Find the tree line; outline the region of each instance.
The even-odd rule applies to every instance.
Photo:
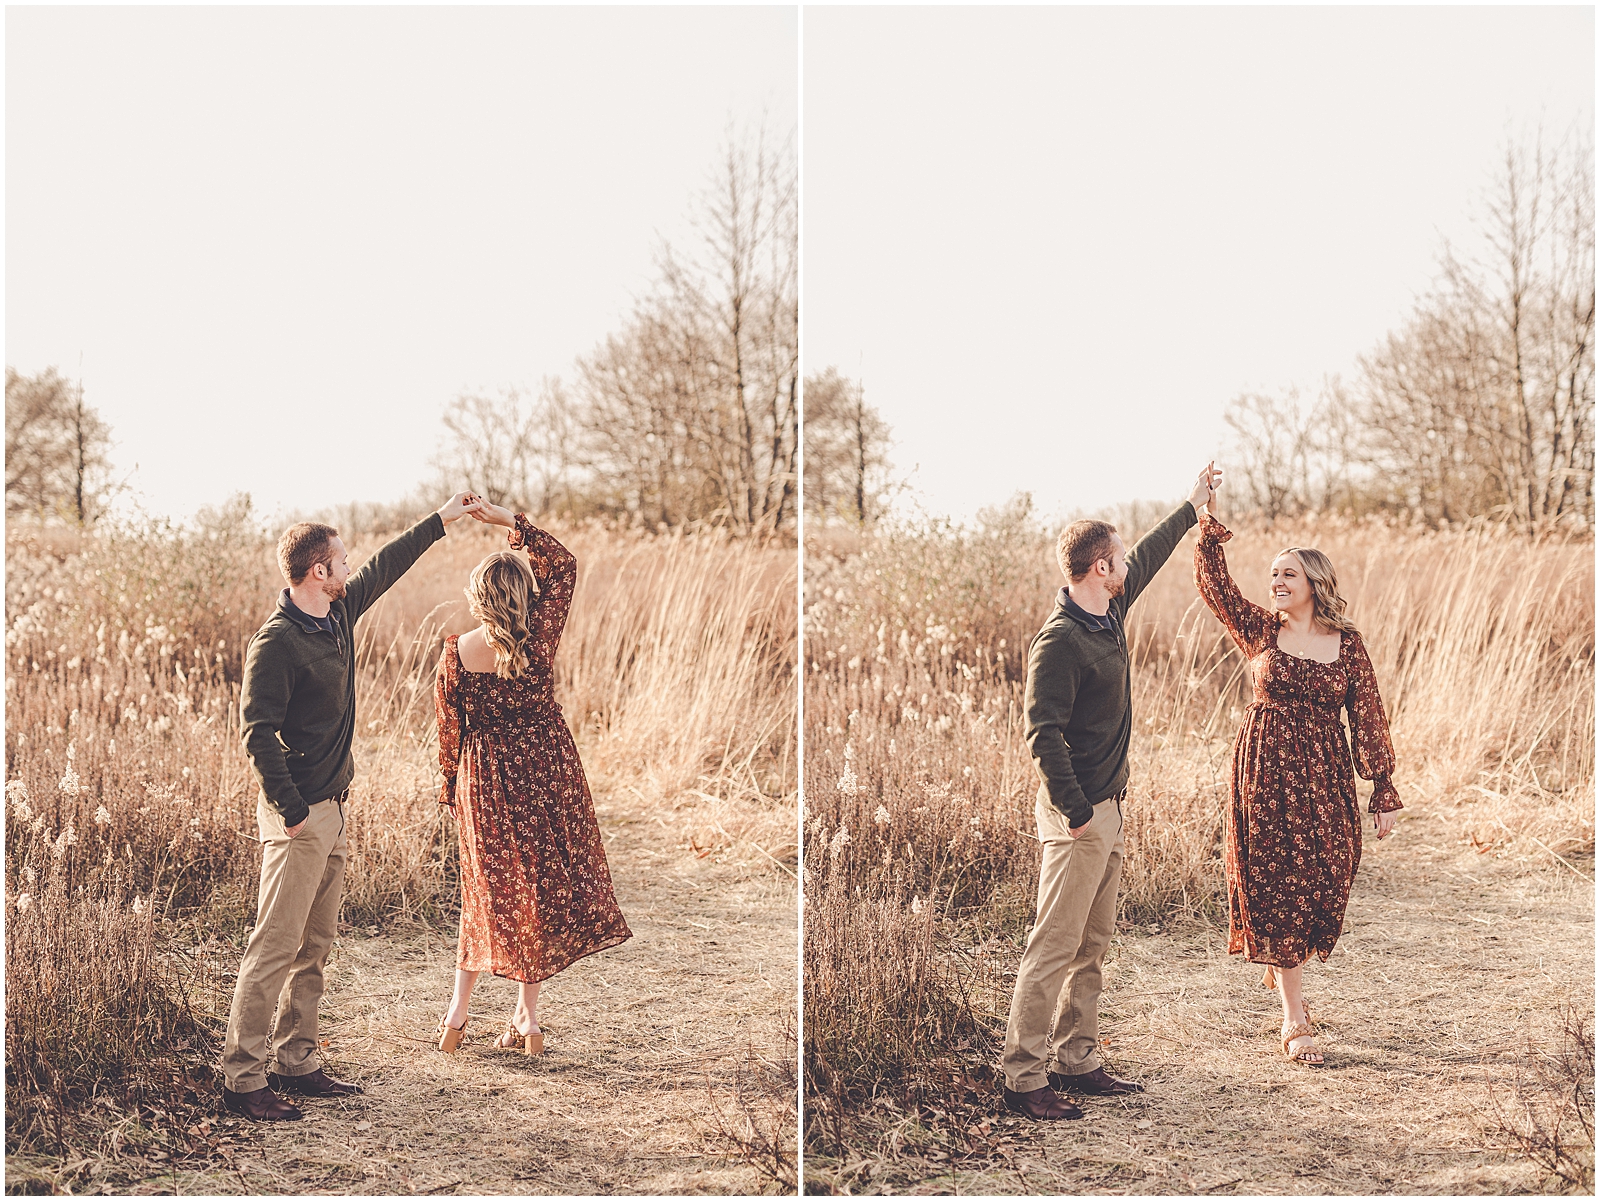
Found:
[[[546,378],[534,392],[509,387],[494,395],[461,396],[444,417],[447,437],[434,465],[442,478],[470,480],[495,502],[534,511],[623,516],[661,529],[710,524],[757,536],[792,530],[798,517],[800,411],[797,175],[792,139],[774,147],[760,138],[730,140],[695,211],[696,243],[686,250],[664,245],[656,284],[619,329],[577,362],[573,379]]]
[[[791,531],[797,522],[800,419],[797,166],[792,137],[776,145],[759,135],[729,138],[704,192],[694,202],[695,243],[687,248],[663,246],[655,285],[618,329],[577,362],[573,379],[546,378],[536,389],[514,387],[461,397],[443,410],[444,437],[431,465],[438,478],[420,482],[417,497],[445,482],[451,492],[465,483],[501,504],[534,513],[606,516],[663,528],[710,524],[757,536]],[[52,369],[30,378],[7,369],[7,514],[88,524],[100,517],[110,496],[110,429],[84,401],[83,390]],[[392,504],[357,503],[340,510],[354,524],[381,524],[403,515],[414,496]]]
[[[1595,227],[1592,140],[1571,139],[1557,148],[1508,146],[1478,216],[1481,238],[1469,251],[1445,246],[1436,283],[1395,331],[1358,360],[1352,379],[1329,378],[1313,398],[1291,388],[1276,394],[1242,394],[1228,404],[1224,417],[1234,437],[1236,474],[1249,504],[1268,518],[1312,511],[1395,512],[1438,524],[1486,515],[1533,533],[1559,525],[1592,530],[1595,516]]]
[[[829,366],[805,378],[804,488],[799,486],[801,414],[796,167],[792,139],[774,147],[759,136],[729,141],[695,210],[696,243],[685,251],[664,245],[656,284],[615,333],[577,361],[573,378],[464,396],[445,408],[436,482],[466,481],[496,502],[531,512],[620,518],[662,529],[712,524],[755,536],[792,531],[801,499],[812,519],[869,525],[885,514],[892,489],[891,430],[856,382]],[[1223,413],[1234,439],[1233,473],[1246,504],[1269,518],[1316,511],[1403,513],[1436,524],[1489,515],[1533,532],[1556,525],[1594,528],[1595,246],[1592,143],[1571,141],[1556,150],[1508,148],[1480,216],[1483,237],[1471,252],[1444,249],[1438,281],[1401,326],[1359,360],[1351,380],[1330,378],[1312,398],[1295,390],[1237,395]],[[84,398],[84,388],[51,368],[31,378],[6,369],[6,508],[8,516],[89,524],[104,513],[113,494],[110,429]],[[349,506],[355,521],[380,522],[401,504]]]

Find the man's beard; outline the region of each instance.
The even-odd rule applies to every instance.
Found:
[[[342,599],[346,596],[347,589],[344,581],[336,581],[329,579],[323,583],[322,588],[323,594],[330,602]]]
[[[1105,590],[1109,598],[1115,598],[1122,595],[1125,589],[1125,577],[1114,581],[1108,580],[1105,586]]]

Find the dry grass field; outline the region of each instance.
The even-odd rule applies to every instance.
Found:
[[[1331,554],[1378,673],[1394,732],[1405,811],[1394,842],[1368,845],[1341,949],[1307,978],[1327,1028],[1331,1068],[1310,1076],[1274,1059],[1275,1004],[1246,966],[1225,954],[1220,839],[1233,733],[1249,694],[1244,663],[1192,588],[1192,533],[1132,611],[1135,736],[1119,934],[1108,968],[1105,1025],[1113,1067],[1151,1083],[1150,1093],[1124,1105],[1093,1104],[1090,1121],[1052,1128],[1019,1122],[999,1110],[994,1068],[1037,880],[1031,815],[1036,781],[1019,729],[1025,649],[1059,587],[1050,537],[1020,520],[972,530],[934,524],[864,539],[831,534],[808,543],[806,561],[806,1178],[808,1190],[940,1192],[1319,1192],[1524,1190],[1592,1185],[1594,744],[1593,543],[1527,540],[1490,527],[1429,532],[1379,522],[1324,521],[1269,530],[1238,523],[1228,560],[1247,595],[1263,600],[1269,560],[1284,545],[1314,545]]]
[[[743,1191],[780,1186],[794,1175],[794,550],[710,537],[654,537],[596,527],[556,530],[581,562],[577,598],[558,661],[557,689],[588,769],[623,906],[637,935],[628,945],[585,961],[547,989],[553,1055],[535,1067],[481,1050],[448,1064],[420,1052],[449,995],[454,933],[455,833],[437,797],[431,678],[443,635],[470,627],[461,591],[471,566],[501,540],[465,521],[434,547],[361,623],[357,759],[344,922],[324,1009],[333,1063],[369,1087],[358,1113],[324,1106],[298,1127],[234,1127],[221,1118],[215,1062],[238,957],[255,902],[254,786],[236,732],[241,652],[280,588],[269,540],[241,512],[218,512],[188,531],[155,526],[79,536],[11,531],[7,548],[7,1156],[11,1191],[588,1191],[604,1180],[624,1191]],[[504,997],[490,984],[475,1006],[482,1031],[495,1026]],[[353,563],[382,543],[381,534],[351,534]],[[430,1149],[414,1136],[425,1125],[444,1143]]]

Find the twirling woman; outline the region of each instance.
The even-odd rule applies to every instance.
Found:
[[[1350,750],[1339,717],[1347,712],[1357,772],[1374,784],[1369,807],[1379,839],[1389,835],[1402,805],[1390,778],[1395,764],[1386,718],[1371,663],[1359,633],[1346,617],[1331,561],[1316,549],[1286,548],[1271,563],[1272,609],[1245,600],[1229,574],[1222,545],[1233,536],[1210,512],[1203,516],[1195,558],[1196,581],[1203,599],[1246,655],[1253,675],[1253,695],[1234,745],[1231,802],[1226,816],[1224,846],[1229,902],[1229,952],[1267,966],[1263,985],[1279,989],[1283,1007],[1282,1048],[1288,1060],[1315,1066],[1323,1062],[1302,990],[1302,966],[1314,953],[1326,962],[1339,936],[1351,885],[1361,857],[1361,824]]]
[[[553,537],[507,509],[481,500],[476,519],[508,528],[510,550],[492,553],[473,570],[466,593],[479,629],[447,639],[437,672],[435,696],[444,784],[440,802],[454,808],[458,819],[462,897],[459,943],[453,1000],[439,1027],[440,1049],[451,1053],[460,1045],[473,986],[483,970],[520,982],[518,1003],[496,1046],[529,1054],[543,1053],[544,1038],[536,1016],[540,984],[584,956],[619,944],[632,935],[617,904],[590,793],[574,742],[553,695],[553,660],[572,603],[577,559]]]

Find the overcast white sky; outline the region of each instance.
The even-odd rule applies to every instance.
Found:
[[[1136,498],[1177,500],[1224,439],[1221,409],[1238,392],[1296,384],[1314,393],[1325,373],[1344,372],[1398,322],[1433,279],[1442,238],[1471,239],[1470,221],[1510,133],[1593,128],[1594,8],[808,8],[804,11],[804,345],[808,372],[830,364],[859,379],[896,432],[896,459],[933,511],[963,517],[1026,488],[1049,514]]]
[[[399,499],[425,475],[444,404],[463,389],[539,384],[611,333],[652,281],[660,238],[687,245],[692,198],[706,184],[730,124],[788,135],[798,122],[796,8],[10,8],[6,11],[6,363],[29,375],[51,365],[82,378],[87,398],[114,427],[117,460],[156,512],[182,516],[245,489],[264,511]]]

